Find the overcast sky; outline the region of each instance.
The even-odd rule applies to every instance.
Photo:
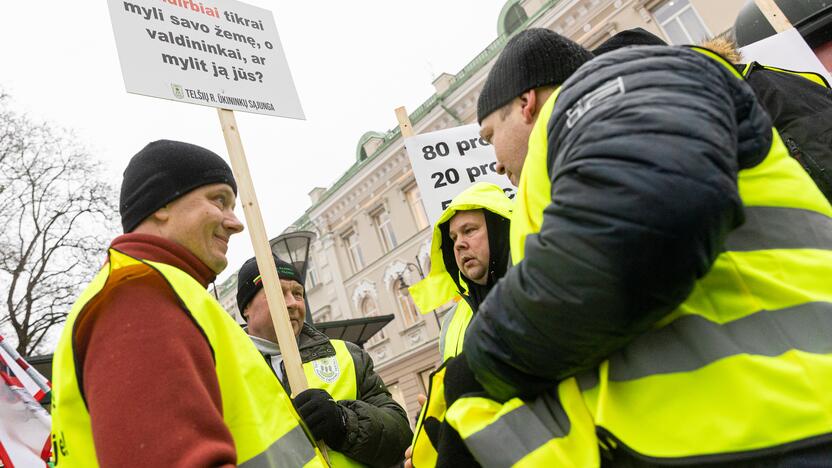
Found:
[[[330,186],[353,163],[358,140],[365,131],[385,131],[397,125],[393,109],[403,104],[411,112],[433,94],[432,79],[443,72],[456,73],[497,37],[497,17],[506,0],[334,1],[282,1],[250,0],[246,2],[272,11],[307,120],[301,121],[237,112],[236,115],[268,234],[272,238],[300,216],[310,204],[307,194],[314,186]],[[125,93],[106,1],[67,2],[54,0],[45,2],[4,2],[0,33],[3,51],[0,87],[13,97],[12,107],[37,119],[75,130],[79,139],[104,163],[105,173],[117,188],[128,159],[150,141],[163,138],[187,141],[209,148],[228,158],[215,109]],[[253,253],[247,233],[233,237],[229,249],[229,268],[219,279],[224,279]],[[241,209],[237,215],[245,222]]]

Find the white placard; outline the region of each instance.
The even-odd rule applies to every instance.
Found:
[[[825,77],[828,81],[832,82],[832,77],[796,29],[792,28],[748,45],[740,49],[743,63],[749,63],[754,60],[761,64],[796,71],[815,72]]]
[[[479,125],[471,124],[405,138],[405,144],[430,224],[434,224],[453,198],[476,182],[491,182],[501,187],[510,198],[514,198],[515,190],[507,177],[496,173],[496,157],[492,146],[479,137]]]
[[[131,93],[239,111],[302,119],[304,115],[281,44],[273,16],[270,11],[232,0],[107,0],[126,89]]]

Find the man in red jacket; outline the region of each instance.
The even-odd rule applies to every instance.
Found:
[[[249,460],[269,466],[303,464],[315,457],[314,448],[297,424],[288,395],[273,397],[269,406],[258,400],[239,373],[274,380],[247,337],[204,290],[226,266],[229,237],[244,230],[234,211],[237,187],[230,168],[218,155],[200,146],[164,140],[151,143],[133,157],[124,173],[119,209],[125,234],[113,240],[109,250],[110,263],[90,285],[71,312],[55,357],[55,405],[53,439],[58,466],[140,466],[232,466]]]

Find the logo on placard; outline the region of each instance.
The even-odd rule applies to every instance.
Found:
[[[175,84],[171,84],[172,91],[174,96],[178,99],[184,99],[184,91],[181,85]]]
[[[323,381],[327,383],[334,383],[340,375],[340,369],[336,357],[329,357],[314,361],[312,362],[315,374]]]

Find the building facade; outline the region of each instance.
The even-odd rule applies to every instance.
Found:
[[[438,343],[439,323],[453,302],[425,315],[418,313],[406,289],[429,271],[429,247],[431,232],[398,127],[384,132],[367,132],[359,140],[352,165],[335,184],[327,188],[316,187],[310,191],[311,207],[289,229],[310,230],[318,234],[310,249],[307,283],[307,294],[314,322],[320,322],[394,313],[395,319],[364,346],[374,359],[376,371],[384,378],[394,397],[404,405],[412,422],[418,411],[417,394],[426,393],[428,377],[439,363]],[[476,100],[492,63],[512,34],[530,27],[548,28],[575,40],[590,50],[621,30],[641,27],[675,44],[694,43],[729,31],[745,0],[508,0],[497,20],[497,38],[456,74],[443,73],[433,81],[436,92],[409,115],[415,131],[423,133],[476,122]],[[233,299],[236,289],[236,274],[218,289],[222,303],[238,317]],[[395,123],[391,110],[391,125]]]

